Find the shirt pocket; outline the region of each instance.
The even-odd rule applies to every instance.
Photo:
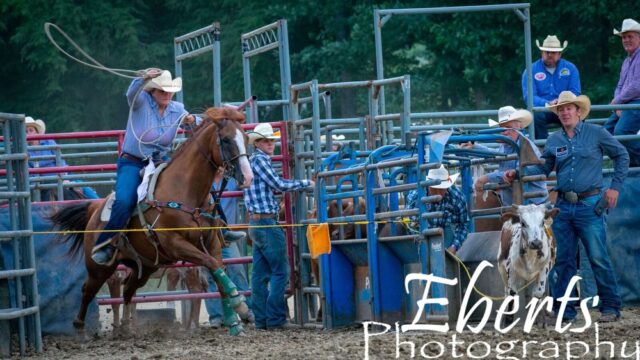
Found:
[[[584,148],[580,151],[578,151],[578,154],[579,158],[585,161],[601,161],[602,159],[602,154],[599,148]]]

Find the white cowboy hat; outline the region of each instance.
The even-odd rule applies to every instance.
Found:
[[[561,52],[567,47],[568,43],[566,39],[562,45],[560,41],[555,35],[548,35],[541,46],[539,42],[536,38],[536,44],[538,48],[542,51],[555,52]]]
[[[621,34],[625,32],[634,31],[640,33],[640,23],[630,18],[624,20],[620,31],[613,29],[613,34],[616,35],[621,36]]]
[[[160,75],[152,79],[146,84],[145,88],[146,90],[155,89],[159,89],[171,93],[180,92],[182,85],[182,79],[179,77],[172,79],[172,74],[167,70],[163,70]]]
[[[583,120],[589,115],[591,103],[589,98],[585,95],[577,96],[570,91],[562,91],[559,96],[556,104],[552,105],[548,104],[544,106],[556,114],[558,114],[558,108],[559,106],[572,103],[577,105],[581,111],[580,120]]]
[[[516,110],[513,106],[505,106],[498,109],[498,121],[496,121],[492,119],[488,119],[488,122],[489,126],[493,127],[505,122],[509,119],[510,115],[517,111]]]
[[[30,126],[35,128],[38,134],[44,134],[46,130],[46,127],[45,122],[39,119],[35,120],[31,117],[26,115],[25,120],[25,126],[28,127]]]
[[[338,135],[332,134],[332,141],[342,141],[346,139],[345,135],[339,134],[341,135]],[[326,135],[321,135],[321,139],[320,137],[321,142],[326,142]]]
[[[533,120],[533,115],[528,110],[522,109],[518,109],[510,114],[506,119],[500,119],[499,123],[489,119],[489,126],[496,126],[505,127],[506,124],[511,122],[516,121],[520,122],[522,129],[526,128]]]
[[[450,175],[446,168],[442,165],[438,168],[429,170],[427,177],[427,180],[441,180],[441,183],[438,185],[433,185],[429,187],[440,189],[447,189],[455,184],[457,179],[460,174],[459,173]]]
[[[272,126],[268,123],[260,123],[255,127],[253,131],[249,132],[248,131],[249,143],[253,144],[256,140],[269,139],[277,140],[281,138],[279,130],[274,133]]]

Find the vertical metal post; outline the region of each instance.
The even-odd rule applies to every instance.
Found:
[[[401,118],[401,127],[402,131],[401,138],[404,145],[408,147],[411,146],[411,139],[410,126],[411,122],[410,118],[411,110],[411,95],[410,76],[406,74],[402,83],[401,84],[401,88],[403,92],[403,110]],[[393,122],[391,122],[391,130],[393,133]]]
[[[220,29],[220,22],[214,22],[213,25],[214,26],[213,33],[213,49],[212,53],[213,61],[213,100],[214,106],[219,107],[222,105],[221,84],[221,74],[220,37],[221,30]]]
[[[175,73],[175,77],[182,77],[182,60],[179,60],[177,56],[182,55],[182,51],[180,42],[174,40],[174,59]],[[182,88],[176,95],[176,100],[179,102],[184,103],[184,88]]]
[[[384,25],[379,13],[379,10],[375,9],[374,12],[374,37],[375,47],[376,69],[377,80],[384,79],[384,71],[383,58],[382,45],[381,30]],[[380,101],[379,105],[381,114],[385,114],[385,107],[384,86],[380,91]]]
[[[252,92],[251,88],[250,67],[250,57],[245,54],[249,50],[249,46],[246,40],[242,40],[242,51],[243,57],[242,61],[243,69],[244,96],[245,100],[251,97]],[[249,103],[247,106],[247,110],[246,112],[248,116],[247,123],[256,123],[257,121],[254,116],[253,108],[258,106],[255,104]]]
[[[287,20],[281,19],[278,23],[278,36],[280,45],[279,54],[280,63],[281,83],[282,100],[288,101],[290,97],[291,75],[289,58],[290,54],[289,55],[288,33]],[[283,120],[289,120],[289,111],[288,105],[283,105]]]
[[[529,8],[524,9],[525,20],[523,22],[524,27],[525,51],[526,77],[527,85],[527,109],[533,113],[533,97],[532,68],[531,33],[530,12]],[[535,127],[533,121],[528,128],[531,138],[535,140]]]

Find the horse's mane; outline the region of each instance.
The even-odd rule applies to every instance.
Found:
[[[204,112],[205,116],[200,124],[192,130],[192,135],[176,150],[172,156],[170,163],[177,159],[191,143],[193,143],[200,133],[205,131],[209,127],[216,124],[218,122],[227,119],[241,123],[243,123],[245,119],[244,114],[232,108],[228,107],[217,108],[211,107]]]

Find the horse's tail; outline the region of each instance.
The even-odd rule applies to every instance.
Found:
[[[70,256],[75,257],[80,253],[83,243],[84,230],[86,229],[90,216],[89,207],[92,203],[88,202],[83,202],[83,203],[66,206],[61,209],[52,215],[50,219],[55,225],[57,229],[64,231],[70,231],[70,234],[58,234],[57,239],[61,242],[65,242],[72,240],[71,246],[68,252]]]

